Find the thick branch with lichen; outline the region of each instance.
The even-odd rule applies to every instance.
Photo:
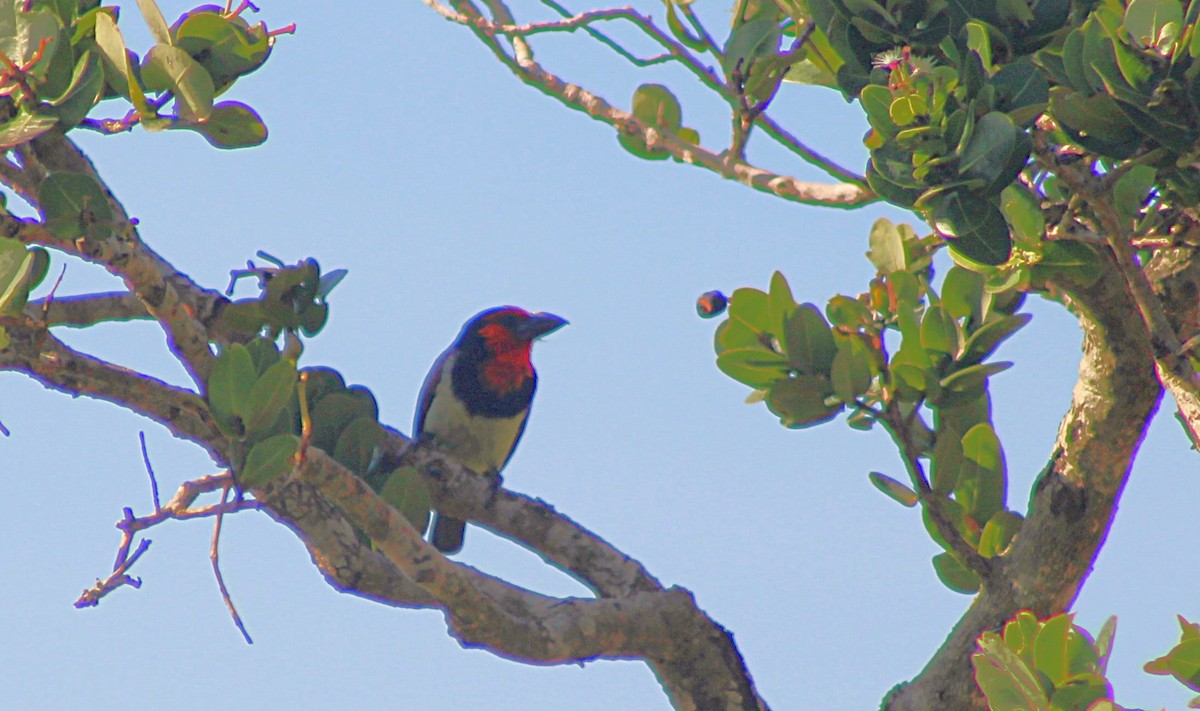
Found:
[[[467,646],[480,646],[517,660],[545,663],[579,662],[597,659],[644,658],[652,664],[680,709],[765,709],[755,692],[747,670],[727,633],[695,606],[694,598],[682,589],[647,588],[621,597],[592,600],[550,598],[493,578],[438,554],[403,517],[352,474],[315,448],[298,467],[299,478],[315,487],[365,533],[406,579],[412,580],[446,608],[452,633]]]
[[[1053,455],[1034,487],[1027,518],[1008,555],[991,561],[998,569],[919,676],[893,693],[884,706],[890,711],[915,711],[933,708],[986,709],[969,661],[980,632],[996,629],[1022,609],[1043,618],[1068,609],[1085,580],[1116,513],[1116,505],[1151,416],[1155,411],[1162,391],[1154,374],[1151,342],[1140,321],[1137,306],[1111,257],[1102,259],[1104,271],[1094,283],[1088,285],[1063,281],[1052,285],[1078,317],[1084,334],[1083,353],[1071,408],[1063,420]]]

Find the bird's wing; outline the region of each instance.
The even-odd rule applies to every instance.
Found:
[[[453,344],[435,360],[419,392],[418,403],[414,418],[413,433],[414,438],[419,437],[422,433],[425,419],[440,380],[452,365],[451,359],[454,349]]]

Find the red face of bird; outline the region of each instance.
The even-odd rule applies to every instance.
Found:
[[[497,356],[515,351],[528,353],[533,341],[558,329],[567,324],[566,320],[556,315],[542,312],[532,313],[516,307],[500,307],[480,313],[467,324],[466,332],[475,332],[481,336],[490,354]]]
[[[566,320],[556,315],[547,313],[531,313],[515,307],[500,307],[480,313],[466,325],[460,342],[477,337],[482,343],[485,353],[479,363],[481,378],[495,394],[504,395],[522,387],[526,381],[535,375],[530,358],[531,345],[533,341],[567,324]]]

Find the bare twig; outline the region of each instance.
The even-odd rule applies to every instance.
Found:
[[[225,513],[261,508],[257,501],[237,499],[226,502],[224,495],[218,504],[196,508],[190,508],[200,494],[221,489],[227,493],[233,482],[232,476],[227,473],[206,476],[182,484],[172,499],[164,506],[158,506],[157,486],[151,470],[151,482],[156,506],[153,514],[143,517],[135,517],[130,507],[123,508],[123,518],[115,524],[122,534],[112,573],[82,594],[74,605],[80,608],[98,605],[101,598],[123,586],[140,587],[141,580],[128,575],[128,571],[150,545],[150,540],[142,538],[132,556],[129,552],[137,533],[169,520],[182,520],[216,516],[219,520]],[[224,591],[224,586],[218,574],[218,582]]]
[[[149,458],[144,431],[139,431],[139,442],[145,468],[149,477],[151,487],[152,499],[155,514],[159,514],[161,509],[158,485],[152,465]]]
[[[223,489],[220,503],[216,515],[210,551],[210,558],[214,574],[222,597],[233,620],[235,625],[241,633],[247,644],[254,644],[230,596],[219,566],[219,542],[225,507],[230,489],[231,483],[227,483]]]
[[[127,554],[132,540],[131,534],[125,534],[117,558],[117,562],[111,575],[102,580],[98,579],[95,585],[85,590],[73,605],[77,608],[92,607],[97,606],[102,598],[118,588],[125,586],[140,588],[141,580],[128,575],[127,571],[148,549],[151,543],[150,539],[142,539],[132,555]]]

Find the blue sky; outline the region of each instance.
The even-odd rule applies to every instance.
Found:
[[[790,205],[681,164],[639,161],[619,148],[612,130],[521,85],[469,34],[413,0],[346,9],[333,2],[266,0],[261,16],[272,27],[297,22],[263,69],[239,83],[231,96],[258,108],[272,132],[265,146],[221,153],[193,134],[77,135],[155,250],[199,282],[217,289],[260,248],[290,262],[310,256],[350,274],[333,294],[330,325],[307,346],[301,365],[329,365],[374,390],[383,420],[406,431],[425,370],[473,312],[505,302],[561,314],[572,322],[534,349],[542,383],[523,442],[505,473],[507,486],[545,499],[646,565],[662,582],[688,587],[713,617],[732,631],[764,697],[777,709],[875,709],[886,690],[918,672],[969,602],[937,582],[928,559],[937,552],[913,511],[895,505],[868,485],[867,471],[902,472],[887,436],[853,431],[839,423],[790,432],[714,367],[711,323],[695,317],[692,302],[703,290],[765,285],[775,268],[787,274],[798,299],[821,305],[833,294],[861,292],[874,271],[864,256],[868,226],[879,216],[913,219],[881,205],[851,212]],[[175,523],[150,532],[154,544],[135,570],[144,587],[118,591],[89,611],[71,607],[76,595],[111,567],[122,506],[146,513],[151,501],[136,434],[144,429],[164,497],[181,481],[213,471],[203,452],[112,406],[51,392],[18,375],[0,374],[0,418],[13,435],[0,441],[8,489],[0,504],[8,584],[0,602],[0,700],[8,708],[57,709],[128,704],[149,708],[427,707],[505,711],[532,708],[645,711],[670,708],[648,667],[635,661],[545,668],[520,665],[456,645],[437,612],[396,610],[335,592],[323,582],[297,538],[262,515],[245,513],[227,519],[221,545],[223,573],[256,644],[245,646],[226,614],[207,561],[211,522]],[[1181,708],[1190,695],[1172,681],[1142,674],[1141,665],[1177,641],[1176,612],[1196,619],[1200,575],[1189,562],[1196,506],[1195,458],[1165,406],[1143,447],[1113,531],[1077,607],[1079,621],[1094,632],[1110,613],[1121,618],[1110,673],[1125,706]],[[1081,339],[1074,321],[1057,305],[1031,298],[1034,321],[1000,351],[1018,366],[994,379],[995,420],[1011,469],[1010,506],[1022,511],[1069,402]],[[622,105],[641,81],[677,83],[686,118],[710,142],[727,131],[728,117],[678,70],[638,73],[583,37],[555,37],[537,46],[544,65]],[[773,114],[811,145],[857,170],[865,163],[861,112],[828,90],[792,87],[776,103]],[[74,346],[180,384],[186,383],[155,325],[137,322],[61,334]],[[583,589],[523,550],[474,527],[461,560],[551,595],[583,594]],[[70,263],[59,294],[115,289],[116,282],[94,266]],[[750,157],[801,177],[821,176],[756,140]],[[149,46],[132,2],[121,27],[133,47]],[[727,8],[700,4],[718,28]],[[163,0],[171,20],[188,7]]]

